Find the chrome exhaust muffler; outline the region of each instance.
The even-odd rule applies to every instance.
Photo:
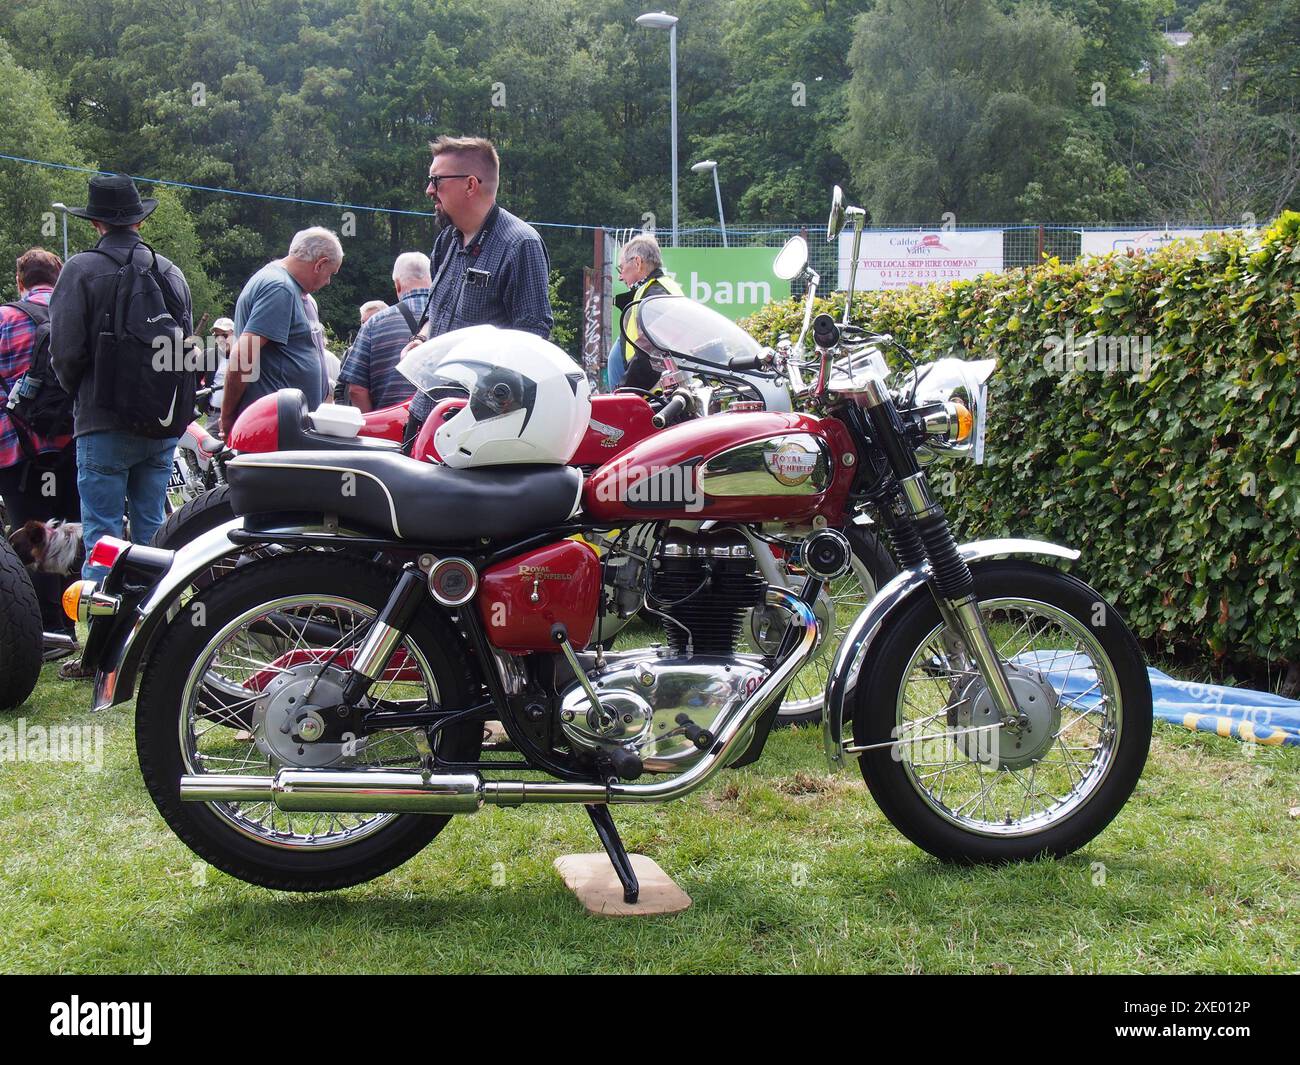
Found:
[[[526,803],[618,803],[663,802],[690,794],[745,751],[759,719],[817,649],[821,627],[813,610],[791,591],[769,587],[766,603],[786,609],[792,616],[792,624],[802,630],[795,648],[777,665],[753,694],[725,717],[715,730],[715,742],[705,756],[678,775],[648,784],[510,781],[485,781],[478,772],[448,773],[384,770],[280,769],[274,777],[212,774],[184,775],[179,782],[181,800],[204,802],[271,802],[281,810],[303,812],[352,812],[454,814],[474,813],[484,805],[517,806]]]
[[[476,773],[431,774],[418,771],[302,769],[285,768],[272,777],[229,775],[186,775],[181,777],[181,798],[188,801],[257,803],[268,801],[284,811],[313,812],[379,812],[437,814],[474,813],[483,805],[483,779]]]

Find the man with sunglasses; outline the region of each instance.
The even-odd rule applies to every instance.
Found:
[[[485,138],[441,136],[431,143],[432,160],[426,193],[433,201],[440,230],[431,253],[433,283],[419,326],[403,354],[433,336],[469,326],[487,324],[527,331],[548,339],[554,322],[548,294],[549,255],[538,232],[495,202],[501,168],[495,147]],[[432,409],[432,402],[420,392],[412,400],[408,433],[414,434]]]

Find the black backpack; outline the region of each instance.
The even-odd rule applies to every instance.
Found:
[[[181,436],[193,412],[198,372],[202,361],[187,338],[189,324],[187,310],[160,269],[156,252],[142,240],[130,250],[125,264],[101,248],[92,249],[119,264],[113,296],[110,301],[95,345],[93,399],[95,405],[115,412],[129,433],[162,440]],[[136,265],[135,251],[142,246],[151,254],[148,266]]]
[[[51,361],[49,312],[47,306],[26,300],[3,304],[15,308],[27,316],[35,326],[32,358],[28,369],[12,388],[0,378],[9,396],[7,411],[14,423],[22,450],[29,459],[35,455],[35,448],[30,438],[31,433],[48,439],[73,432],[73,413],[74,397],[64,391],[55,374]]]

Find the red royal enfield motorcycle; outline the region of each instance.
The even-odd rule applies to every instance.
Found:
[[[175,553],[103,540],[94,558],[111,569],[102,587],[82,582],[71,597],[98,647],[97,707],[129,700],[142,666],[136,740],[146,784],[165,819],[198,854],[248,881],[299,891],[339,887],[378,876],[426,845],[454,813],[533,802],[583,802],[632,901],[638,887],[608,810],[613,804],[676,799],[760,755],[782,694],[826,638],[816,603],[852,556],[840,530],[868,511],[888,533],[903,570],[853,620],[831,666],[822,729],[831,766],[856,758],[876,801],[899,829],[934,854],[957,861],[997,861],[1071,852],[1101,831],[1132,793],[1150,744],[1151,698],[1142,656],[1117,611],[1081,582],[1038,560],[1075,560],[1077,551],[1027,539],[956,544],[917,455],[971,456],[983,447],[986,369],[946,358],[891,382],[878,348],[889,340],[821,315],[811,360],[803,360],[803,331],[784,367],[812,413],[747,413],[684,422],[641,441],[591,472],[567,464],[590,418],[586,382],[562,354],[531,336],[478,328],[440,338],[411,369],[422,390],[459,386],[469,402],[434,430],[443,467],[372,451],[292,452],[241,457],[230,464],[235,518]],[[686,300],[646,300],[641,331],[668,356],[684,331]],[[660,636],[605,638],[608,612],[633,606],[660,620]],[[753,543],[778,548],[804,580],[795,590],[765,580]],[[479,725],[502,720],[520,756],[513,762],[480,759]],[[263,552],[196,592],[195,578],[231,552],[231,542]],[[755,651],[740,648],[746,613],[779,616]],[[666,421],[690,407],[691,388],[678,386],[659,414]],[[847,215],[837,194],[828,239]]]
[[[697,419],[650,436],[587,476],[563,461],[590,419],[586,382],[562,353],[527,335],[476,326],[430,362],[420,387],[459,380],[470,402],[439,429],[443,467],[392,454],[312,451],[240,456],[227,466],[237,518],[174,553],[105,539],[95,551],[109,578],[76,590],[77,608],[107,632],[94,694],[101,709],[131,698],[138,672],[137,749],[147,789],[168,824],[200,857],[246,881],[286,890],[324,890],[366,881],[409,859],[458,815],[489,805],[582,803],[633,901],[638,885],[609,813],[616,804],[677,800],[761,754],[782,695],[825,637],[813,604],[852,560],[841,528],[863,507],[879,514],[905,567],[854,620],[832,666],[822,728],[831,765],[855,758],[877,804],[906,836],[942,859],[991,862],[1070,853],[1100,832],[1128,800],[1144,765],[1151,729],[1151,697],[1142,655],[1118,611],[1080,580],[1054,567],[1078,552],[1039,541],[1006,539],[957,544],[917,456],[922,449],[968,450],[984,416],[982,389],[951,366],[924,367],[891,387],[871,334],[818,317],[807,413],[758,412]],[[611,581],[661,621],[661,631],[632,646],[596,640]],[[796,553],[804,584],[793,591],[768,585],[754,563],[754,536]],[[233,542],[294,549],[257,558],[192,595],[191,579]],[[784,623],[769,649],[740,651],[742,617],[757,607],[780,613]],[[518,754],[512,761],[480,760],[481,722],[501,720]],[[212,710],[206,692],[214,676],[242,690],[247,719]],[[598,553],[590,542],[602,533],[650,525],[654,535]],[[679,301],[661,299],[645,314],[665,332]]]

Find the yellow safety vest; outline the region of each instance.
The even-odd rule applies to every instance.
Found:
[[[627,301],[623,309],[623,328],[629,341],[634,345],[639,335],[639,326],[634,308],[642,299],[646,297],[653,286],[658,285],[664,290],[664,294],[674,296],[684,296],[684,292],[679,284],[672,278],[662,273],[645,279],[633,290],[631,300]],[[625,351],[625,357],[629,362],[633,353]]]

